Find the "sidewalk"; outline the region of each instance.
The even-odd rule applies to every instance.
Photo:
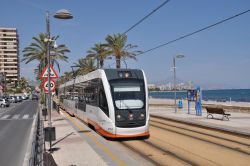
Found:
[[[54,160],[55,163],[53,165],[65,166],[96,165],[101,166],[105,166],[107,165],[101,158],[90,146],[80,135],[78,132],[86,132],[84,131],[77,131],[70,125],[68,120],[64,117],[56,112],[57,111],[52,111],[52,126],[56,128],[56,141],[52,141],[52,149],[51,154],[49,151],[48,153],[49,146],[49,142],[46,142],[46,153],[48,157],[49,159],[50,157],[50,164],[54,163],[51,160]],[[48,127],[48,121],[44,121],[44,127]]]
[[[250,136],[250,113],[246,113],[228,112],[232,115],[229,119],[229,121],[225,120],[222,121],[222,115],[213,115],[215,119],[210,119],[206,118],[207,114],[208,113],[204,110],[203,109],[202,116],[197,116],[196,117],[195,112],[196,111],[192,110],[189,115],[187,109],[178,109],[176,113],[174,112],[174,108],[168,107],[157,107],[151,106],[149,109],[150,114],[153,115],[163,117],[180,121],[183,121],[189,123],[198,124],[204,126],[210,127],[227,131],[233,132]]]

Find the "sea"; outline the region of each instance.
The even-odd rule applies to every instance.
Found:
[[[224,89],[222,90],[202,90],[202,99],[206,101],[206,100],[219,101],[224,102],[228,101],[245,102],[250,102],[250,89]],[[174,92],[149,92],[149,97],[156,98],[161,98],[174,99]],[[187,91],[177,91],[176,94],[176,98],[179,99],[186,99],[187,97]]]

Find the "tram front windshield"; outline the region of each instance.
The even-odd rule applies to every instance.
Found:
[[[144,107],[145,103],[145,97],[144,86],[140,84],[130,84],[132,85],[126,84],[121,85],[117,84],[113,84],[112,86],[112,90],[115,107],[120,110],[129,109],[139,109]]]

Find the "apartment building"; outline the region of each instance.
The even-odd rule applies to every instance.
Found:
[[[19,79],[20,75],[19,53],[19,40],[18,33],[16,28],[1,28],[0,26],[0,73],[2,73],[5,77],[6,82],[8,86],[15,87]]]

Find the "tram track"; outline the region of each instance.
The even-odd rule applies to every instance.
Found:
[[[250,141],[249,137],[237,134],[211,129],[193,125],[187,125],[187,123],[183,123],[155,117],[150,117],[150,131],[151,135],[150,139],[146,140],[137,140],[121,141],[121,144],[141,155],[147,159],[151,162],[156,165],[244,165],[248,165],[250,162]]]
[[[159,128],[163,130],[165,130],[179,134],[184,135],[188,137],[213,144],[226,148],[240,152],[245,154],[250,155],[250,148],[248,147],[249,145],[235,141],[223,138],[213,136],[203,133],[197,133],[197,132],[184,129],[181,129],[177,127],[169,126],[165,124],[164,125],[160,124],[160,125],[155,122],[151,122],[151,126]]]
[[[183,127],[174,125],[170,123],[166,123],[165,121],[165,123],[154,120],[150,120],[152,125],[152,122],[157,122],[155,123],[166,125],[174,128],[178,128],[184,130],[192,132],[199,134],[201,134],[215,138],[221,139],[232,142],[246,146],[249,146],[250,148],[250,144],[248,143],[241,142],[237,140],[225,138],[225,137],[214,135],[216,134],[210,134],[203,132],[200,131],[196,129],[190,129],[190,127],[188,128]]]
[[[153,164],[158,165],[198,165],[181,157],[177,155],[172,152],[165,149],[160,148],[159,146],[152,143],[148,141],[142,141],[144,140],[140,141],[126,141],[121,142],[122,145],[133,151],[137,153],[147,160]],[[166,164],[169,163],[171,164]]]

